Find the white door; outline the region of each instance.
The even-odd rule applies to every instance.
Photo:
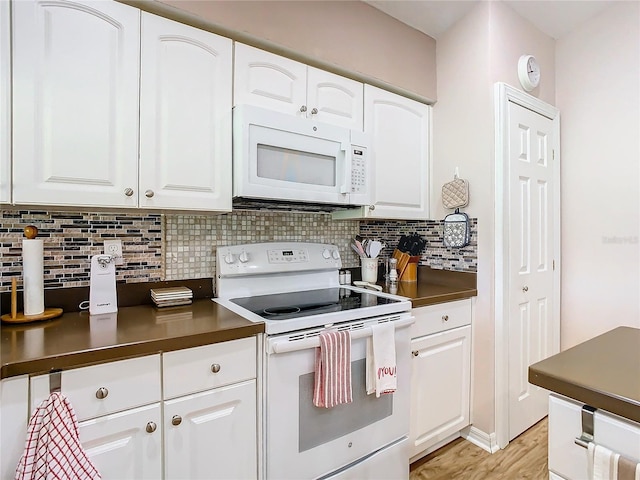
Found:
[[[205,479],[209,480],[248,479],[257,478],[256,384],[254,379],[244,382],[166,401],[164,409],[164,422],[165,478],[169,480],[174,479]]]
[[[364,87],[362,83],[328,72],[308,66],[307,93],[308,108],[307,113],[310,118],[317,118],[319,121],[359,131],[363,131],[363,115]]]
[[[508,103],[508,183],[509,224],[508,235],[509,273],[507,278],[508,324],[509,333],[508,350],[509,390],[509,441],[548,414],[548,396],[547,391],[528,383],[528,366],[558,352],[559,325],[556,313],[558,309],[554,271],[556,222],[559,200],[555,183],[560,180],[556,176],[554,149],[556,143],[553,120],[513,102]]]
[[[144,12],[142,16],[141,43],[140,146],[139,203],[141,207],[172,209],[231,211],[231,173],[232,43],[229,39]]]
[[[25,0],[13,2],[13,127],[14,203],[33,204],[136,207],[137,195],[139,52],[140,10],[118,2]]]
[[[409,219],[429,219],[429,153],[430,121],[431,111],[429,106],[369,85],[365,85],[365,133],[371,135],[373,159],[376,167],[375,200],[375,209],[370,211],[370,217]]]
[[[10,101],[11,97],[10,46],[10,1],[0,1],[0,203],[9,203],[11,198],[11,116]]]
[[[470,355],[471,325],[417,338],[411,341],[412,359],[411,401],[410,456],[413,457],[465,427],[469,424]]]
[[[103,480],[140,479],[157,479],[162,477],[162,440],[160,404],[158,403],[85,421],[79,424],[79,435],[83,448],[102,476]]]
[[[306,85],[307,65],[243,44],[235,43],[234,83],[234,105],[248,104],[303,117],[306,117]]]

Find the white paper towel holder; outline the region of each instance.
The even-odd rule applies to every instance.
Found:
[[[17,279],[12,277],[11,304],[11,313],[3,315],[0,318],[3,322],[10,323],[26,323],[51,319],[58,317],[63,313],[63,308],[45,308],[42,313],[31,315],[25,315],[24,312],[17,312]],[[24,228],[25,237],[28,239],[34,239],[37,235],[38,231],[35,226],[30,225]]]

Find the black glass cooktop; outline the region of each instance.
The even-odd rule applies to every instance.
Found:
[[[230,301],[268,320],[283,320],[355,309],[400,302],[397,300],[379,296],[373,293],[362,293],[343,288],[331,288],[306,291],[292,292],[231,299]]]

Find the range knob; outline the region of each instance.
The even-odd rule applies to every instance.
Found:
[[[338,260],[340,259],[340,255],[338,250],[334,250],[332,253],[332,255],[333,259]]]
[[[249,258],[248,253],[247,255],[246,251],[242,251],[240,255],[239,256],[239,261],[243,263],[244,263],[248,262]]]
[[[223,257],[226,264],[231,264],[235,262],[235,256],[230,252],[229,252]]]
[[[323,258],[325,259],[329,259],[331,258],[331,254],[330,250],[325,248],[322,253]]]

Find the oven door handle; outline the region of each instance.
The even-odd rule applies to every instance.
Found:
[[[284,353],[319,347],[320,345],[319,337],[317,335],[297,340],[274,340],[269,346],[269,353],[272,354]],[[351,339],[353,340],[368,337],[372,335],[372,331],[371,327],[365,327],[360,329],[351,331]],[[415,317],[412,316],[392,322],[396,330],[407,327],[413,324],[415,320]]]

